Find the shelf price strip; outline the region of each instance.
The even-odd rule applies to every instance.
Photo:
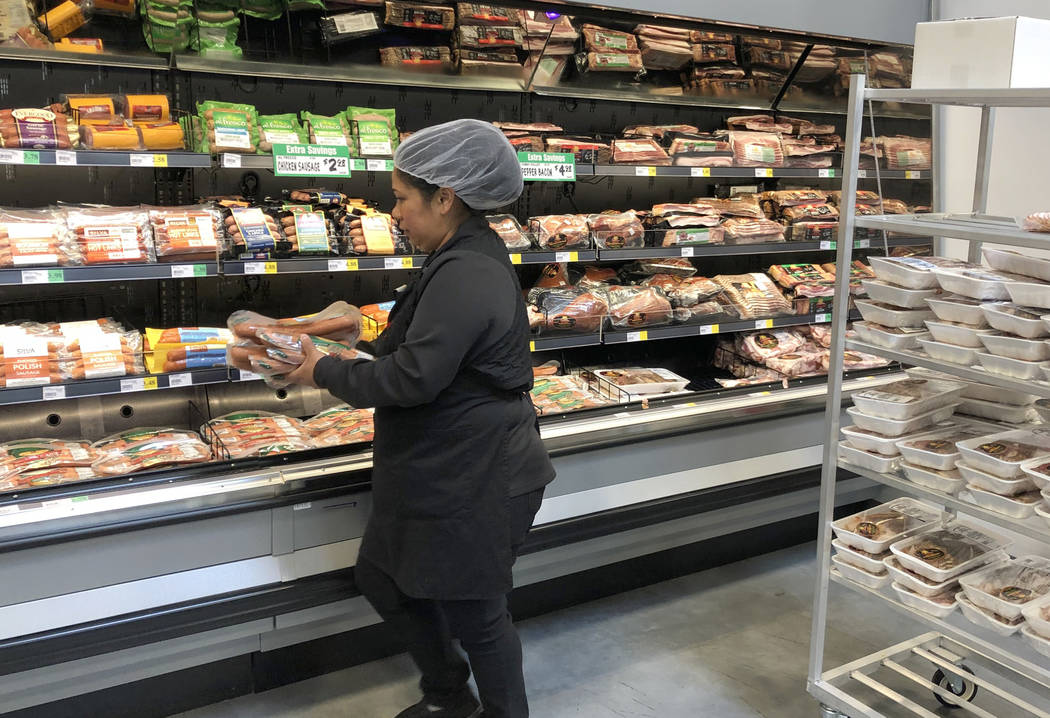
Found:
[[[47,269],[45,270],[22,270],[21,275],[21,283],[25,285],[34,284],[63,283],[65,281],[64,276],[64,270],[60,269]]]
[[[524,181],[555,181],[574,182],[576,178],[575,156],[570,153],[524,152],[518,152],[518,158]]]
[[[349,153],[349,148],[341,146],[286,144],[275,143],[273,151],[273,168],[275,176],[310,177],[336,177],[347,178],[351,176]]]

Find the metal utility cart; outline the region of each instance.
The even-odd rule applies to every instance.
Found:
[[[889,590],[867,588],[846,578],[832,567],[830,559],[837,475],[840,468],[880,483],[900,495],[909,495],[942,506],[945,521],[959,512],[995,525],[1027,539],[1050,545],[1050,528],[1039,518],[1019,520],[983,508],[957,497],[919,486],[893,474],[883,474],[848,464],[838,458],[843,354],[848,349],[877,354],[907,364],[1044,397],[1050,397],[1050,382],[1018,380],[939,361],[916,351],[891,351],[845,337],[847,312],[834,313],[823,461],[818,546],[818,581],[814,605],[808,690],[820,703],[823,717],[942,716],[934,699],[945,706],[958,707],[960,714],[982,717],[1023,716],[1050,717],[1050,657],[1038,654],[1018,633],[1005,637],[966,621],[957,611],[942,620],[901,604]],[[1026,248],[1050,249],[1050,236],[1020,231],[1013,220],[991,217],[985,214],[995,107],[1050,107],[1050,89],[988,90],[867,90],[864,76],[854,74],[850,87],[839,236],[851,237],[856,227],[969,240],[969,260],[979,262],[982,242]],[[982,119],[972,214],[856,217],[855,202],[865,104],[877,101],[981,107]],[[824,665],[830,583],[836,583],[856,593],[862,600],[883,601],[907,616],[927,625],[931,632],[829,671]],[[847,307],[853,246],[851,242],[838,242],[835,307]]]

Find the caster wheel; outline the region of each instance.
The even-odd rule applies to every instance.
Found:
[[[972,702],[978,692],[978,685],[958,675],[952,676],[939,669],[934,674],[932,678],[933,683],[960,698],[959,702],[950,701],[935,692],[934,696],[941,704],[949,708],[958,708],[963,701]],[[973,671],[964,665],[957,666],[960,673],[965,672],[973,675]]]

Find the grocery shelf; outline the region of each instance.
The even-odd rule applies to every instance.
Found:
[[[969,367],[950,363],[934,359],[923,353],[911,350],[890,350],[857,340],[846,339],[846,348],[874,354],[902,363],[926,368],[975,382],[988,384],[1029,394],[1050,398],[1050,383],[1042,380],[1020,380],[987,372],[981,367]]]
[[[911,104],[929,104],[983,107],[1050,107],[1050,88],[1016,88],[1014,89],[867,89],[864,94],[865,99],[876,101],[895,102]]]
[[[794,241],[739,245],[725,244],[669,247],[650,247],[630,249],[597,249],[598,260],[609,261],[617,261],[647,258],[726,256],[763,254],[788,254],[797,252],[834,251],[837,247],[837,241],[825,241],[795,242]],[[917,237],[899,237],[887,238],[884,245],[883,239],[856,239],[853,247],[859,249],[921,245],[931,244],[930,237]]]
[[[1005,515],[982,507],[958,497],[921,486],[897,475],[880,473],[851,464],[840,459],[839,466],[846,470],[918,498],[922,498],[944,506],[951,510],[967,514],[1038,541],[1050,544],[1050,526],[1037,516],[1027,520],[1015,519]]]
[[[576,176],[646,177],[711,178],[753,178],[833,179],[842,177],[842,169],[773,168],[723,167],[707,168],[674,166],[613,165],[576,164]],[[906,179],[910,180],[931,179],[932,175],[930,171],[881,170],[880,174],[883,179]],[[866,170],[863,177],[875,178],[875,170]]]
[[[139,265],[76,266],[55,268],[0,269],[0,286],[46,284],[63,284],[74,283],[211,277],[218,274],[216,261],[209,262],[177,263],[163,263]]]
[[[1050,249],[1050,235],[1021,231],[1012,220],[993,220],[981,218],[970,218],[937,213],[917,215],[884,215],[856,217],[856,226],[869,229],[908,233],[934,237],[943,237],[1037,249]]]
[[[602,344],[614,344],[694,336],[732,333],[764,329],[786,327],[831,322],[831,313],[820,313],[750,320],[739,320],[714,324],[689,324],[664,327],[640,328],[633,331],[616,331],[602,333]],[[855,313],[851,312],[851,318]]]
[[[512,264],[545,264],[557,262],[582,262],[595,260],[597,256],[596,250],[582,250],[555,252],[549,251],[529,251],[508,254]]]
[[[152,53],[134,54],[102,53],[96,54],[17,47],[0,48],[0,60],[11,60],[27,62],[50,62],[62,64],[91,65],[102,67],[120,67],[158,70],[168,68],[169,64],[168,58],[159,56]]]
[[[386,257],[336,257],[302,258],[271,260],[240,260],[224,261],[221,266],[221,274],[234,276],[247,275],[260,275],[377,270],[412,269],[421,267],[426,258],[424,255],[401,255]]]
[[[561,349],[602,345],[602,335],[598,333],[589,334],[546,336],[538,336],[530,341],[530,351],[534,352]]]
[[[208,384],[225,383],[229,381],[227,367],[204,368],[166,374],[145,375],[100,379],[92,379],[41,386],[29,387],[17,387],[0,389],[0,405],[8,405],[32,402],[108,395],[174,388],[182,388]]]
[[[211,168],[213,159],[207,154],[179,151],[157,152],[147,151],[59,150],[42,150],[0,149],[0,164],[17,165],[117,167],[129,167],[154,169],[173,168]]]
[[[320,65],[242,60],[218,60],[191,55],[177,55],[175,59],[175,68],[187,72],[310,81],[371,84],[462,90],[521,93],[525,91],[525,82],[519,79],[426,72],[401,71],[384,66],[359,64],[331,65]]]
[[[1025,643],[1019,632],[1006,638],[971,622],[957,609],[943,620],[900,603],[889,586],[883,589],[872,589],[847,579],[833,568],[829,578],[834,582],[864,596],[885,602],[896,610],[924,624],[961,644],[973,646],[999,663],[1010,669],[1050,687],[1050,663]]]

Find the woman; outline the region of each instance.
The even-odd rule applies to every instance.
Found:
[[[512,588],[511,568],[555,471],[540,438],[529,391],[533,382],[527,318],[519,283],[504,245],[479,212],[508,204],[520,196],[523,186],[515,151],[494,126],[475,120],[458,120],[414,133],[396,151],[392,181],[396,204],[391,214],[415,246],[428,254],[420,277],[400,293],[386,328],[373,347],[376,360],[324,358],[307,340],[308,360],[288,379],[322,388],[357,408],[375,407],[373,507],[355,570],[357,585],[379,614],[402,634],[422,675],[423,700],[399,714],[399,718],[466,718],[483,714],[467,684],[472,668],[486,718],[522,718],[528,715],[520,643],[507,609],[506,595]],[[469,658],[469,667],[452,646],[451,640],[458,637]]]

